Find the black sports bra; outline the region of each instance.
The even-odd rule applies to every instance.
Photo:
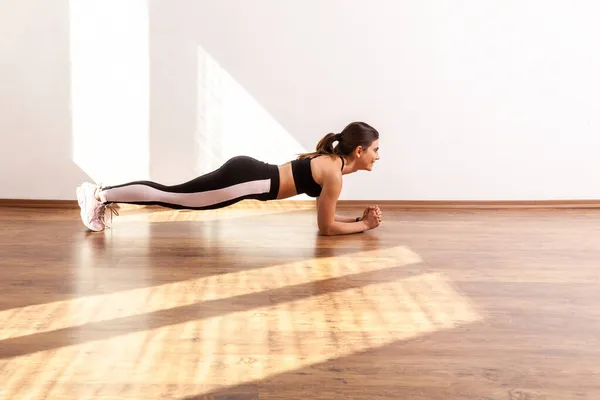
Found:
[[[308,158],[296,159],[291,162],[293,176],[296,188],[297,194],[306,194],[311,197],[318,197],[321,193],[322,187],[313,179],[310,161],[314,158],[321,156],[319,155]],[[342,165],[341,170],[343,170],[344,164],[344,160],[341,155]]]

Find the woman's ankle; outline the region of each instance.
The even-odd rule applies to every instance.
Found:
[[[97,188],[94,194],[95,199],[100,202],[103,203],[107,202],[106,201],[106,197],[104,193],[104,191],[99,188]]]

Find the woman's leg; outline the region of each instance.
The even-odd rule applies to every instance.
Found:
[[[90,184],[85,184],[78,188],[78,197],[82,211],[82,218],[87,227],[93,230],[102,230],[104,226],[103,219],[105,206],[114,203],[121,203],[145,205],[158,205],[175,209],[186,209],[201,210],[221,208],[234,204],[245,199],[254,199],[264,201],[276,199],[279,189],[279,171],[276,165],[268,164],[247,156],[238,156],[229,160],[216,170],[181,184],[169,186],[150,181],[136,181],[119,185],[97,188]]]

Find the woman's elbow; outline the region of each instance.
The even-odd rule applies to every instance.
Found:
[[[334,229],[333,225],[323,224],[322,226],[320,223],[319,228],[319,234],[323,236],[326,236],[335,235]]]
[[[327,236],[331,235],[330,231],[326,228],[321,228],[321,226],[318,230],[319,235],[323,236]]]

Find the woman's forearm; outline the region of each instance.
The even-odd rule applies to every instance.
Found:
[[[335,217],[335,221],[340,222],[356,222],[356,218],[358,217],[353,217],[338,215],[336,213]],[[359,220],[362,219],[361,217]]]
[[[341,235],[364,232],[368,229],[364,221],[346,223],[337,221],[330,226],[325,230],[320,230],[320,234],[329,236],[336,235]]]

